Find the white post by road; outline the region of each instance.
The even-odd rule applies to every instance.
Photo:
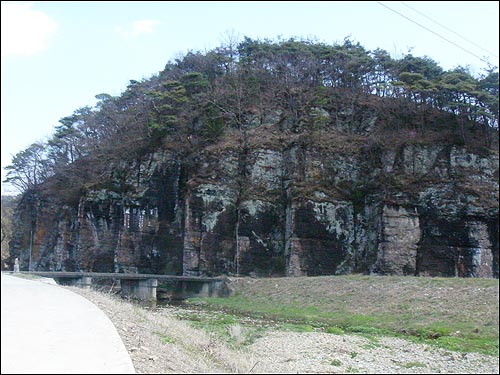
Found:
[[[15,272],[19,272],[20,271],[19,266],[19,261],[17,257],[16,256],[14,263],[14,267],[13,271]]]

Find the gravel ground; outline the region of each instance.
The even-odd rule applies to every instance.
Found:
[[[177,318],[183,308],[176,307],[153,310],[142,308],[104,293],[71,287],[66,287],[90,300],[107,314],[116,327],[132,359],[137,373],[376,373],[400,373],[499,374],[499,358],[472,353],[462,354],[412,343],[402,339],[389,337],[372,339],[354,335],[337,335],[319,332],[292,332],[269,329],[260,333],[258,337],[246,343],[233,344]],[[230,335],[236,343],[244,328],[237,325],[230,327]]]
[[[385,374],[420,373],[424,374],[433,373],[498,373],[498,359],[477,354],[462,354],[432,349],[427,346],[414,344],[398,338],[383,338],[374,343],[364,337],[344,335],[335,335],[324,333],[306,333],[274,332],[252,345],[250,349],[255,353],[261,353],[261,361],[256,368],[257,372],[288,373],[370,373]]]

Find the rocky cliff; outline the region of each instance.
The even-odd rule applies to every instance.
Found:
[[[111,183],[117,179],[118,171],[128,187],[125,191],[109,187],[82,193],[77,205],[62,205],[56,197],[45,198],[39,194],[25,195],[18,209],[16,219],[19,227],[33,229],[16,231],[10,251],[21,258],[22,264],[28,265],[30,241],[33,268],[40,270],[161,273],[191,275],[331,275],[358,272],[377,274],[476,277],[498,277],[498,178],[499,162],[496,150],[475,149],[446,141],[426,142],[407,132],[405,137],[400,134],[397,142],[379,141],[367,131],[362,134],[349,134],[339,131],[323,131],[296,133],[276,132],[271,124],[240,133],[228,134],[220,140],[187,156],[166,148],[161,148],[134,162],[115,167],[109,176]]]

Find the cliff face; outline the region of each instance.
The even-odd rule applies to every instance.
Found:
[[[162,273],[192,275],[330,275],[356,272],[403,275],[479,277],[498,277],[498,154],[492,151],[480,154],[458,145],[409,142],[386,146],[368,142],[368,137],[353,137],[348,140],[334,134],[309,135],[307,141],[298,136],[279,137],[258,129],[243,139],[221,142],[206,148],[194,156],[186,157],[166,150],[153,153],[139,161],[122,167],[128,188],[125,193],[109,188],[83,194],[77,207],[61,206],[56,200],[25,196],[18,209],[16,219],[20,228],[11,244],[11,251],[26,265],[30,238],[28,227],[33,227],[32,259],[34,268],[41,270]]]

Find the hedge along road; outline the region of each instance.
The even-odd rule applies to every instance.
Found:
[[[79,295],[55,285],[42,282],[23,279],[1,273],[1,373],[15,373],[80,374],[84,373],[107,374],[136,373],[131,359],[113,324],[105,314],[92,303]]]

